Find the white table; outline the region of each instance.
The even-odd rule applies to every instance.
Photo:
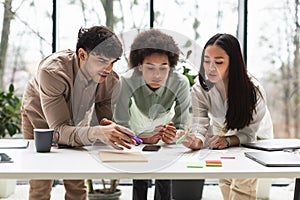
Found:
[[[222,150],[202,150],[193,152],[188,150],[181,145],[171,145],[162,147],[159,152],[147,153],[143,152],[148,159],[148,162],[114,163],[102,163],[96,154],[101,150],[108,149],[108,147],[91,147],[76,149],[62,149],[52,148],[51,153],[36,153],[33,141],[30,141],[30,146],[26,149],[1,149],[0,152],[6,153],[13,159],[14,163],[0,163],[0,179],[80,179],[97,178],[142,179],[194,179],[217,178],[300,178],[300,167],[266,167],[244,156],[244,151],[255,151],[255,150],[239,147]],[[204,160],[211,159],[219,159],[223,155],[231,156],[235,156],[235,159],[222,159],[223,166],[221,167],[186,168],[188,163],[204,163]],[[134,147],[132,151],[141,151],[142,146]]]

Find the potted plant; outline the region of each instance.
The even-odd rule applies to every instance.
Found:
[[[20,111],[21,101],[14,93],[15,93],[14,85],[10,84],[8,92],[4,91],[0,92],[0,138],[3,138],[8,136],[12,137],[14,135],[18,133],[20,133],[21,119]]]
[[[2,91],[0,93],[0,139],[2,138],[11,137],[16,134],[20,133],[21,119],[20,112],[21,100],[14,94],[15,92],[14,85],[10,84],[8,92]],[[10,180],[3,179],[1,180],[0,181],[0,198],[5,198],[14,193],[16,184],[16,180],[8,179]]]
[[[87,181],[88,189],[88,194],[89,200],[118,200],[121,195],[121,190],[117,189],[118,183],[119,185],[119,180],[117,179],[110,179],[109,182],[109,187],[106,182],[105,179],[101,179],[103,189],[94,189],[93,185],[93,181],[92,179],[88,179]]]

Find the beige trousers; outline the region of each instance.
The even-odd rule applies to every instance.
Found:
[[[52,185],[54,180],[29,180],[30,187],[29,194],[29,200],[50,200],[51,195]],[[65,196],[65,200],[86,200],[87,198],[87,188],[85,184],[85,180],[63,180],[64,185],[66,192]],[[24,111],[22,111],[22,131],[24,139],[33,139],[33,126],[29,119]],[[40,128],[48,128],[46,124],[45,127],[37,127]]]
[[[223,197],[224,200],[256,200],[257,186],[257,179],[219,179],[219,184]]]
[[[29,180],[30,185],[29,196],[29,200],[50,200],[51,196],[51,192],[53,181],[54,180]],[[87,198],[87,189],[84,180],[63,180],[66,192],[65,196],[65,200],[86,200]]]

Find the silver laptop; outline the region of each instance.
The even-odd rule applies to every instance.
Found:
[[[268,152],[261,151],[257,152],[244,152],[245,156],[265,166],[270,167],[300,167],[300,154],[296,153],[286,152]]]
[[[270,151],[279,151],[287,149],[300,149],[300,139],[267,139],[265,140],[258,140],[257,142],[242,144],[242,146],[249,148],[257,149],[261,150]]]

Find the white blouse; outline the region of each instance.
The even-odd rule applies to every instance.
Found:
[[[266,102],[266,95],[264,90],[257,80],[252,79],[252,81],[259,89],[263,97],[258,96],[258,101],[256,107],[256,112],[253,113],[253,119],[248,126],[242,129],[238,130],[233,130],[225,131],[225,119],[227,108],[227,100],[223,100],[220,93],[216,87],[211,88],[209,91],[205,91],[201,86],[197,77],[196,82],[192,88],[192,122],[191,129],[195,132],[197,137],[201,139],[204,145],[206,139],[205,138],[206,133],[210,133],[223,136],[236,135],[239,139],[241,144],[255,141],[257,138],[264,139],[268,139],[273,138],[273,126],[272,121]]]

